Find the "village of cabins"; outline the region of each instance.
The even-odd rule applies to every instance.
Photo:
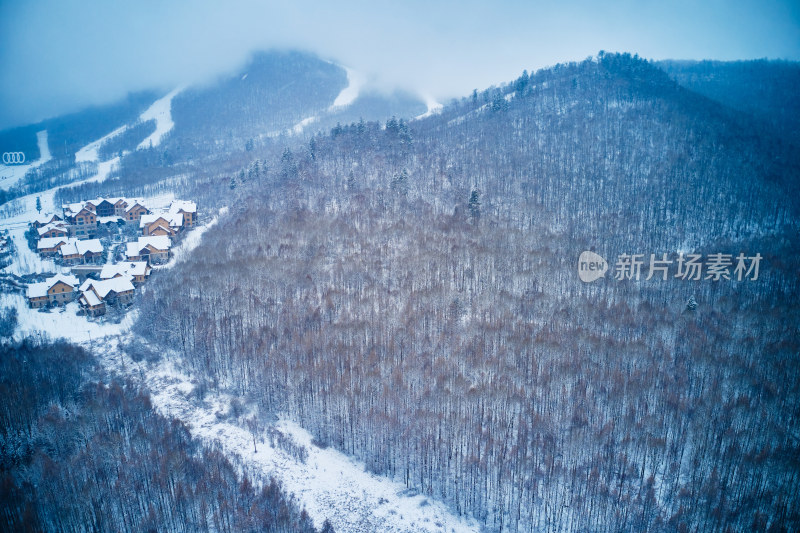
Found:
[[[149,209],[141,199],[117,198],[99,198],[95,200],[64,205],[62,217],[55,214],[41,215],[30,225],[38,238],[37,251],[43,257],[51,257],[59,264],[71,266],[71,274],[59,274],[28,286],[26,296],[31,308],[41,308],[65,304],[76,299],[88,316],[105,315],[107,304],[128,305],[133,299],[135,289],[147,280],[153,265],[163,264],[169,260],[174,239],[197,223],[197,206],[193,201],[175,200],[164,210]],[[135,240],[123,243],[125,260],[115,264],[113,256],[110,262],[104,264],[104,247],[97,235],[102,227],[112,228],[138,224],[140,233]]]

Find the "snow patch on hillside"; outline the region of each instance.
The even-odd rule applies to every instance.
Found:
[[[453,515],[442,503],[409,490],[401,483],[365,471],[365,465],[331,448],[321,448],[312,443],[312,435],[291,420],[283,419],[272,427],[298,445],[304,446],[308,453],[305,461],[300,460],[277,445],[271,446],[267,427],[255,429],[255,452],[253,432],[247,428],[245,421],[252,413],[237,418],[229,412],[232,395],[207,392],[201,399],[195,390],[196,380],[175,365],[176,353],[153,364],[135,363],[120,350],[120,342],[130,342],[134,337],[116,339],[110,338],[95,346],[98,357],[107,370],[141,380],[150,392],[153,405],[162,415],[180,420],[188,426],[193,437],[220,448],[226,455],[243,465],[251,479],[265,479],[271,475],[280,481],[286,491],[294,494],[319,528],[327,518],[337,531],[413,533],[423,532],[454,533],[478,532],[480,528],[476,522]]]
[[[153,265],[154,270],[171,268],[181,261],[184,261],[189,255],[200,243],[204,233],[218,222],[218,217],[224,215],[227,211],[227,207],[223,207],[220,211],[219,216],[215,216],[211,221],[204,225],[195,227],[187,233],[179,245],[172,249],[172,256],[168,262],[163,265]]]
[[[47,130],[37,131],[37,142],[40,154],[40,159],[26,164],[18,165],[0,165],[0,188],[5,189],[9,189],[18,183],[25,175],[28,171],[41,165],[49,161],[52,157],[49,147]]]
[[[310,117],[306,118],[296,124],[291,128],[290,133],[297,135],[301,134],[304,128],[309,125],[317,121],[318,119],[315,115]]]
[[[348,81],[348,85],[339,93],[331,106],[330,105],[329,111],[333,111],[337,108],[343,107],[351,104],[358,96],[366,80],[361,74],[348,67],[342,67],[346,70]]]
[[[155,131],[141,142],[136,149],[144,149],[158,145],[166,134],[175,126],[171,116],[171,104],[172,100],[184,87],[178,87],[162,98],[156,101],[145,111],[140,116],[140,121],[145,122],[151,120],[156,120],[156,127]]]
[[[27,223],[20,223],[10,226],[5,224],[3,229],[7,229],[17,251],[16,255],[10,265],[2,270],[4,273],[8,273],[20,276],[31,274],[51,272],[52,273],[67,273],[69,269],[56,266],[53,260],[49,258],[43,258],[29,248],[24,234],[28,228]]]

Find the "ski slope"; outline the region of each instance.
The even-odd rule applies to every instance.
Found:
[[[354,102],[359,95],[366,80],[361,74],[350,68],[342,66],[346,70],[348,82],[348,85],[339,93],[334,101],[329,108],[329,111],[334,111],[339,108],[347,106]]]
[[[128,129],[128,125],[123,125],[110,133],[91,143],[80,149],[75,155],[76,162],[97,162],[99,158],[99,148],[107,141],[123,133]]]
[[[137,147],[137,149],[143,149],[158,146],[166,134],[173,129],[174,125],[171,115],[171,104],[172,100],[179,92],[183,90],[183,87],[177,87],[165,96],[155,102],[138,117],[144,122],[151,120],[156,120],[156,127],[155,131],[142,141]]]

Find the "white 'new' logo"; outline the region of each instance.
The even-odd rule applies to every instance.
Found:
[[[581,253],[578,262],[578,274],[581,280],[582,281],[587,283],[592,282],[604,276],[608,269],[608,265],[606,261],[602,256],[590,251],[585,251]]]

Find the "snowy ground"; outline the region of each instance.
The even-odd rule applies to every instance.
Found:
[[[75,343],[86,343],[89,347],[100,338],[111,336],[117,336],[124,332],[128,331],[135,320],[137,311],[133,310],[124,315],[119,323],[115,324],[107,320],[100,321],[77,315],[78,303],[72,302],[63,307],[51,309],[43,312],[28,307],[24,296],[19,294],[0,294],[0,307],[17,307],[19,325],[14,337],[17,341],[27,336],[45,335],[51,339],[64,338]]]
[[[317,121],[319,117],[313,116],[304,119],[296,124],[290,129],[288,133],[297,135],[301,134],[305,127]]]
[[[95,342],[94,347],[106,369],[116,374],[141,380],[150,391],[154,407],[165,416],[176,418],[187,424],[193,436],[209,444],[216,444],[229,456],[244,466],[253,480],[272,476],[279,480],[287,491],[294,494],[319,527],[327,517],[338,532],[474,532],[480,529],[475,522],[454,516],[443,504],[407,490],[403,484],[366,472],[364,465],[331,448],[322,449],[311,443],[312,436],[294,422],[283,419],[273,427],[307,449],[309,455],[304,463],[280,448],[270,446],[266,427],[256,431],[257,451],[254,451],[253,435],[246,427],[244,421],[251,413],[237,419],[229,413],[231,395],[210,392],[201,400],[195,392],[195,380],[175,365],[176,354],[157,363],[135,362],[121,353],[120,342],[131,342],[132,337],[128,335]]]
[[[46,130],[37,132],[37,141],[40,154],[40,158],[35,161],[20,165],[0,165],[0,188],[5,189],[9,189],[25,176],[28,170],[35,168],[47,162],[52,158],[48,142],[48,135]]]
[[[192,251],[200,244],[203,234],[217,223],[219,216],[223,216],[228,212],[228,207],[224,207],[219,210],[219,215],[214,217],[206,224],[201,226],[197,226],[186,234],[178,246],[172,249],[172,256],[166,264],[162,265],[154,266],[154,270],[171,268],[179,262],[187,260],[191,251]]]
[[[175,126],[171,116],[171,104],[172,100],[184,87],[178,87],[162,98],[153,103],[148,109],[141,114],[140,120],[145,121],[152,120],[156,120],[156,128],[154,132],[146,138],[138,145],[137,149],[144,149],[158,145],[166,134]]]

